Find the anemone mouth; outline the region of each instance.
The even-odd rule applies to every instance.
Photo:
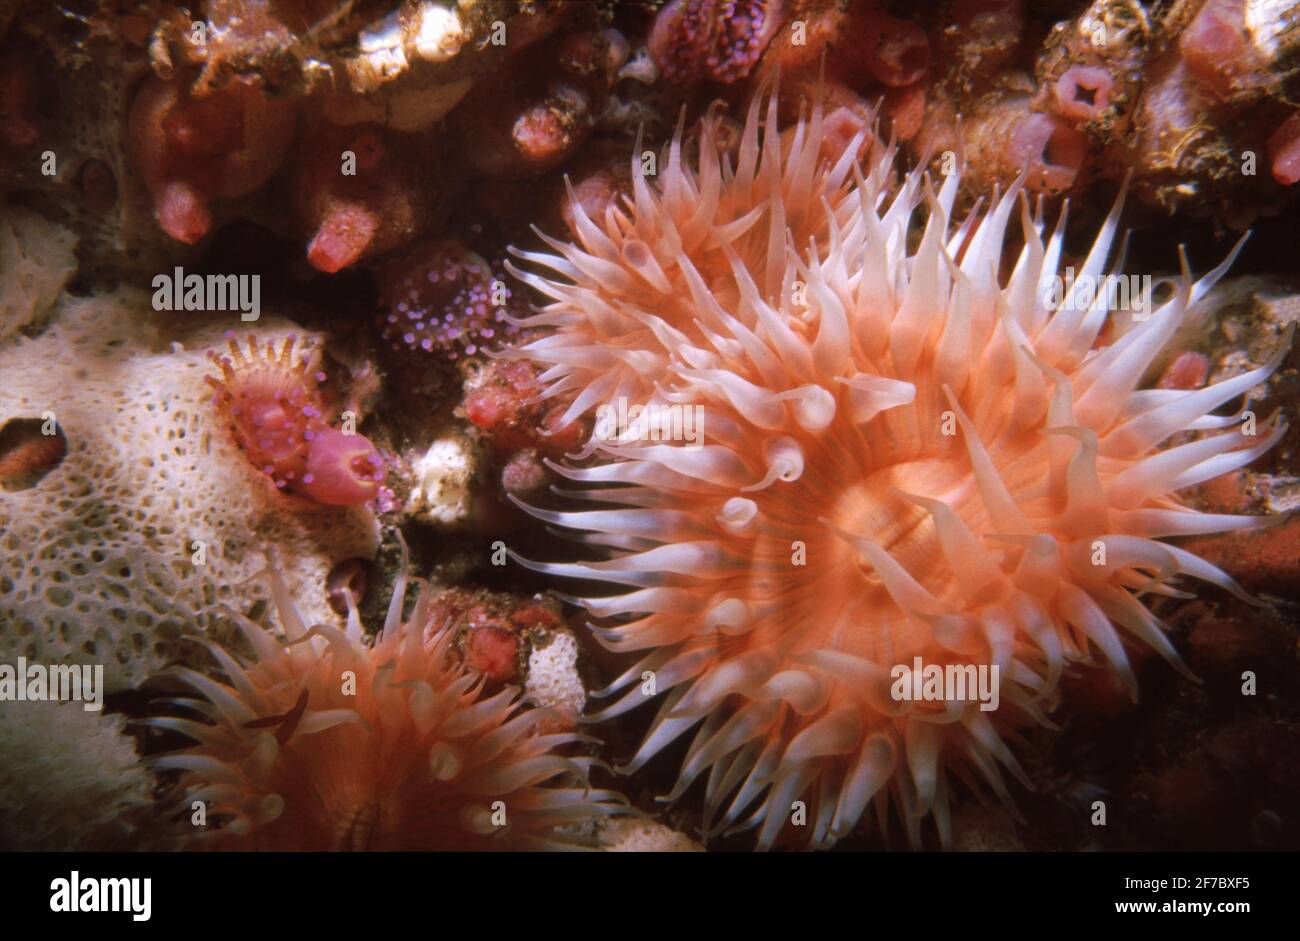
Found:
[[[974,490],[969,484],[968,469],[951,460],[932,459],[899,464],[864,476],[863,480],[845,489],[830,505],[831,511],[826,517],[824,539],[829,556],[855,562],[866,585],[883,586],[871,565],[838,534],[845,533],[874,542],[910,572],[914,572],[933,595],[951,598],[951,575],[945,571],[937,530],[930,514],[921,506],[922,501],[937,501],[954,510],[961,518],[988,522]],[[888,604],[888,598],[874,598],[871,602]]]
[[[964,459],[936,457],[903,460],[885,467],[872,467],[863,454],[827,454],[810,449],[809,466],[841,469],[843,476],[832,481],[822,474],[810,474],[794,482],[774,485],[769,492],[756,498],[763,520],[762,533],[749,544],[735,547],[735,554],[750,560],[748,577],[736,579],[735,595],[747,598],[751,606],[778,608],[784,627],[780,641],[792,655],[825,649],[852,655],[885,667],[936,651],[931,627],[899,608],[876,569],[853,542],[862,539],[878,546],[936,598],[957,608],[965,605],[954,573],[945,561],[936,524],[922,502],[938,500],[979,531],[990,526]],[[806,551],[806,564],[791,565],[793,551]],[[826,507],[825,514],[811,521],[809,507]]]
[[[375,802],[363,800],[354,807],[340,815],[336,828],[336,834],[330,849],[334,851],[340,850],[359,851],[369,849],[375,844],[376,831],[381,825],[383,813],[379,804]]]

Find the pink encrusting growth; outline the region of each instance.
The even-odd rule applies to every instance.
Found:
[[[892,88],[908,86],[920,80],[928,71],[930,60],[929,42],[923,29],[911,21],[891,16],[879,10],[868,8],[864,18],[866,33],[867,65],[874,77],[883,84]]]
[[[1300,113],[1290,116],[1281,124],[1269,139],[1268,146],[1272,175],[1279,184],[1289,186],[1300,181]]]
[[[1220,99],[1252,89],[1268,72],[1267,63],[1251,41],[1247,25],[1249,3],[1244,0],[1205,0],[1194,19],[1180,35],[1178,45],[1182,58],[1199,81]]]
[[[209,352],[209,358],[221,369],[221,378],[205,377],[215,391],[213,402],[252,465],[272,479],[278,488],[289,488],[322,504],[345,505],[365,503],[377,496],[386,473],[383,460],[367,437],[332,428],[326,420],[319,385],[325,378],[324,373],[311,371],[308,361],[294,356],[295,337],[286,338],[277,354],[271,343],[260,349],[254,336],[249,335],[245,349],[229,333],[229,357]]]
[[[273,555],[266,570],[283,632],[283,640],[232,612],[255,656],[244,662],[206,638],[202,640],[226,678],[225,683],[185,667],[170,671],[194,696],[170,701],[192,715],[149,718],[143,723],[189,736],[195,746],[151,759],[155,769],[180,771],[187,813],[193,800],[207,803],[210,824],[192,839],[197,849],[297,851],[364,850],[390,851],[548,849],[580,845],[580,836],[563,828],[625,810],[619,795],[587,786],[587,773],[594,759],[559,753],[585,737],[573,733],[545,734],[538,729],[551,715],[544,709],[522,709],[515,686],[484,697],[485,678],[467,668],[454,649],[454,632],[431,618],[431,592],[424,585],[408,619],[402,619],[408,580],[405,543],[401,567],[381,634],[369,643],[351,595],[345,630],[304,622]]]
[[[293,136],[295,108],[285,100],[269,98],[259,85],[239,80],[207,96],[195,99],[180,81],[165,81],[152,77],[143,84],[132,105],[128,125],[132,159],[153,198],[157,223],[173,238],[191,245],[206,236],[212,228],[211,202],[247,195],[263,184],[278,169]]]
[[[635,770],[693,729],[672,800],[702,777],[707,833],[755,827],[760,848],[785,840],[824,847],[851,832],[873,803],[883,825],[893,805],[914,844],[928,814],[946,842],[955,784],[1009,798],[1004,772],[1028,783],[1009,745],[1022,727],[1046,723],[1063,672],[1072,662],[1105,665],[1137,695],[1127,647],[1150,646],[1183,674],[1187,670],[1142,596],[1181,595],[1184,575],[1245,595],[1228,574],[1160,538],[1248,529],[1268,520],[1195,512],[1179,502],[1178,491],[1246,465],[1274,445],[1287,428],[1277,414],[1261,421],[1255,437],[1240,432],[1240,416],[1213,413],[1269,377],[1281,360],[1196,390],[1142,388],[1145,373],[1229,263],[1196,280],[1185,269],[1173,297],[1133,321],[1098,300],[1051,296],[1063,249],[1064,216],[1051,228],[1030,207],[1024,177],[958,225],[950,221],[960,174],[935,189],[923,171],[896,174],[895,152],[876,143],[861,166],[854,146],[826,151],[821,104],[779,135],[775,100],[758,97],[750,108],[735,158],[722,152],[717,111],[701,122],[698,160],[685,160],[679,131],[652,181],[633,171],[634,194],[596,220],[573,208],[579,244],[548,240],[555,253],[517,252],[533,268],[518,277],[552,300],[525,324],[550,331],[516,351],[545,369],[546,396],[569,404],[561,426],[617,400],[662,409],[702,408],[704,441],[648,440],[633,433],[593,436],[574,463],[555,466],[589,508],[527,509],[604,556],[595,562],[516,561],[552,575],[609,583],[617,592],[574,599],[594,617],[593,633],[607,648],[640,657],[600,695],[618,697],[593,719],[617,716],[642,704],[647,673],[663,701],[644,741],[624,770]],[[926,702],[893,698],[891,670],[911,671],[918,656],[925,665],[998,667],[1000,707],[985,712],[970,697]],[[1077,273],[1075,284],[1107,274],[1122,207],[1116,204]],[[1002,265],[1009,229],[1017,219],[1024,238],[1011,267]],[[790,825],[793,801],[806,801],[807,827]],[[1098,339],[1113,316],[1125,320],[1105,346]]]
[[[1070,189],[1082,168],[1086,157],[1086,141],[1082,134],[1068,123],[1050,115],[1031,112],[1017,114],[1018,108],[1010,108],[1006,110],[1007,125],[998,129],[996,117],[991,123],[991,131],[1006,133],[1004,146],[1001,151],[1002,161],[1007,169],[1015,167],[1028,168],[1024,184],[1029,190],[1055,193]]]
[[[648,42],[648,51],[668,81],[680,86],[704,79],[732,84],[747,76],[758,62],[769,42],[782,23],[785,3],[781,0],[673,0],[657,14]]]
[[[337,126],[315,113],[298,141],[293,161],[295,169],[289,181],[289,199],[297,227],[307,241],[306,258],[320,272],[335,273],[362,260],[384,254],[412,240],[424,230],[434,216],[436,174],[430,174],[426,150],[430,142],[419,135],[401,135],[373,125]]]

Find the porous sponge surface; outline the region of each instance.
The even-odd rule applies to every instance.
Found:
[[[578,646],[575,636],[567,630],[560,630],[541,641],[535,641],[530,655],[525,684],[525,697],[528,702],[541,707],[562,709],[574,716],[580,715],[586,703],[586,692],[578,670]]]
[[[327,603],[324,585],[330,567],[348,556],[372,557],[379,541],[376,519],[366,507],[326,507],[277,491],[271,481],[250,465],[216,415],[205,376],[216,372],[204,353],[225,348],[224,330],[251,331],[278,346],[290,332],[299,335],[300,356],[319,347],[319,338],[288,322],[264,316],[256,325],[239,324],[238,314],[155,314],[147,292],[123,288],[110,295],[82,298],[63,296],[47,330],[35,338],[17,336],[0,345],[0,426],[12,418],[55,418],[69,445],[64,460],[30,489],[0,491],[0,661],[12,662],[18,654],[43,663],[103,663],[109,693],[131,687],[174,661],[207,669],[211,659],[191,638],[199,631],[242,650],[237,628],[223,612],[227,607],[278,633],[265,579],[253,577],[265,567],[265,549],[274,545],[293,594],[309,623],[342,623]]]

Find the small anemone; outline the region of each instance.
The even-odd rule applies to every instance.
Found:
[[[167,700],[189,714],[142,719],[144,724],[189,736],[197,745],[149,759],[155,769],[180,771],[186,809],[201,800],[207,807],[207,824],[191,837],[196,847],[226,850],[468,850],[573,848],[584,845],[583,826],[598,818],[628,809],[617,793],[590,788],[586,778],[595,758],[560,755],[560,749],[590,739],[574,733],[542,734],[548,710],[524,708],[514,686],[482,697],[485,680],[456,655],[448,626],[430,624],[430,593],[423,586],[409,619],[403,620],[408,578],[406,545],[402,542],[402,566],[381,634],[369,644],[350,592],[346,629],[304,623],[273,554],[265,571],[277,607],[283,640],[232,612],[255,656],[246,662],[205,637],[201,640],[227,678],[223,682],[186,667],[167,671],[194,693],[191,697]]]
[[[252,465],[272,479],[278,488],[289,488],[322,504],[347,505],[364,503],[376,497],[385,475],[384,462],[370,441],[363,436],[331,428],[324,418],[324,402],[318,387],[325,373],[312,372],[308,361],[294,356],[295,336],[288,336],[277,352],[269,340],[263,349],[250,334],[245,349],[228,333],[230,356],[207,355],[221,369],[221,377],[204,377],[215,390],[213,402]]]

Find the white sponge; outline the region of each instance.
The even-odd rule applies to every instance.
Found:
[[[578,646],[575,636],[568,630],[558,630],[534,639],[525,682],[525,697],[528,702],[539,707],[553,708],[574,718],[581,714],[586,702],[586,692],[578,672]]]
[[[630,816],[608,818],[600,825],[599,838],[603,849],[608,852],[703,852],[704,848],[685,834],[659,823]]]
[[[85,711],[80,703],[7,701],[0,705],[0,820],[0,849],[54,851],[120,849],[132,848],[136,824],[144,821],[150,802],[150,780],[143,766],[138,762],[134,739],[123,733],[124,721],[121,716]]]
[[[436,439],[425,453],[413,462],[416,484],[410,495],[408,509],[413,515],[436,525],[448,526],[465,522],[469,515],[471,503],[471,486],[477,470],[476,455],[469,440],[459,436]]]
[[[238,649],[242,638],[220,611],[224,605],[275,631],[265,580],[253,577],[264,567],[266,546],[276,546],[292,592],[310,623],[342,623],[327,603],[324,584],[331,566],[351,556],[372,557],[378,545],[378,522],[366,507],[327,507],[281,492],[247,461],[215,414],[205,376],[215,372],[204,351],[225,349],[224,329],[253,329],[259,340],[279,344],[288,333],[297,333],[310,351],[320,340],[287,322],[265,317],[255,325],[240,325],[237,314],[155,314],[144,291],[122,290],[106,297],[63,298],[49,328],[37,338],[16,337],[0,347],[0,423],[51,413],[67,439],[67,457],[30,489],[0,491],[0,662],[22,655],[39,662],[103,663],[108,693],[130,687],[173,660],[207,668],[211,658],[185,636],[204,631]]]

